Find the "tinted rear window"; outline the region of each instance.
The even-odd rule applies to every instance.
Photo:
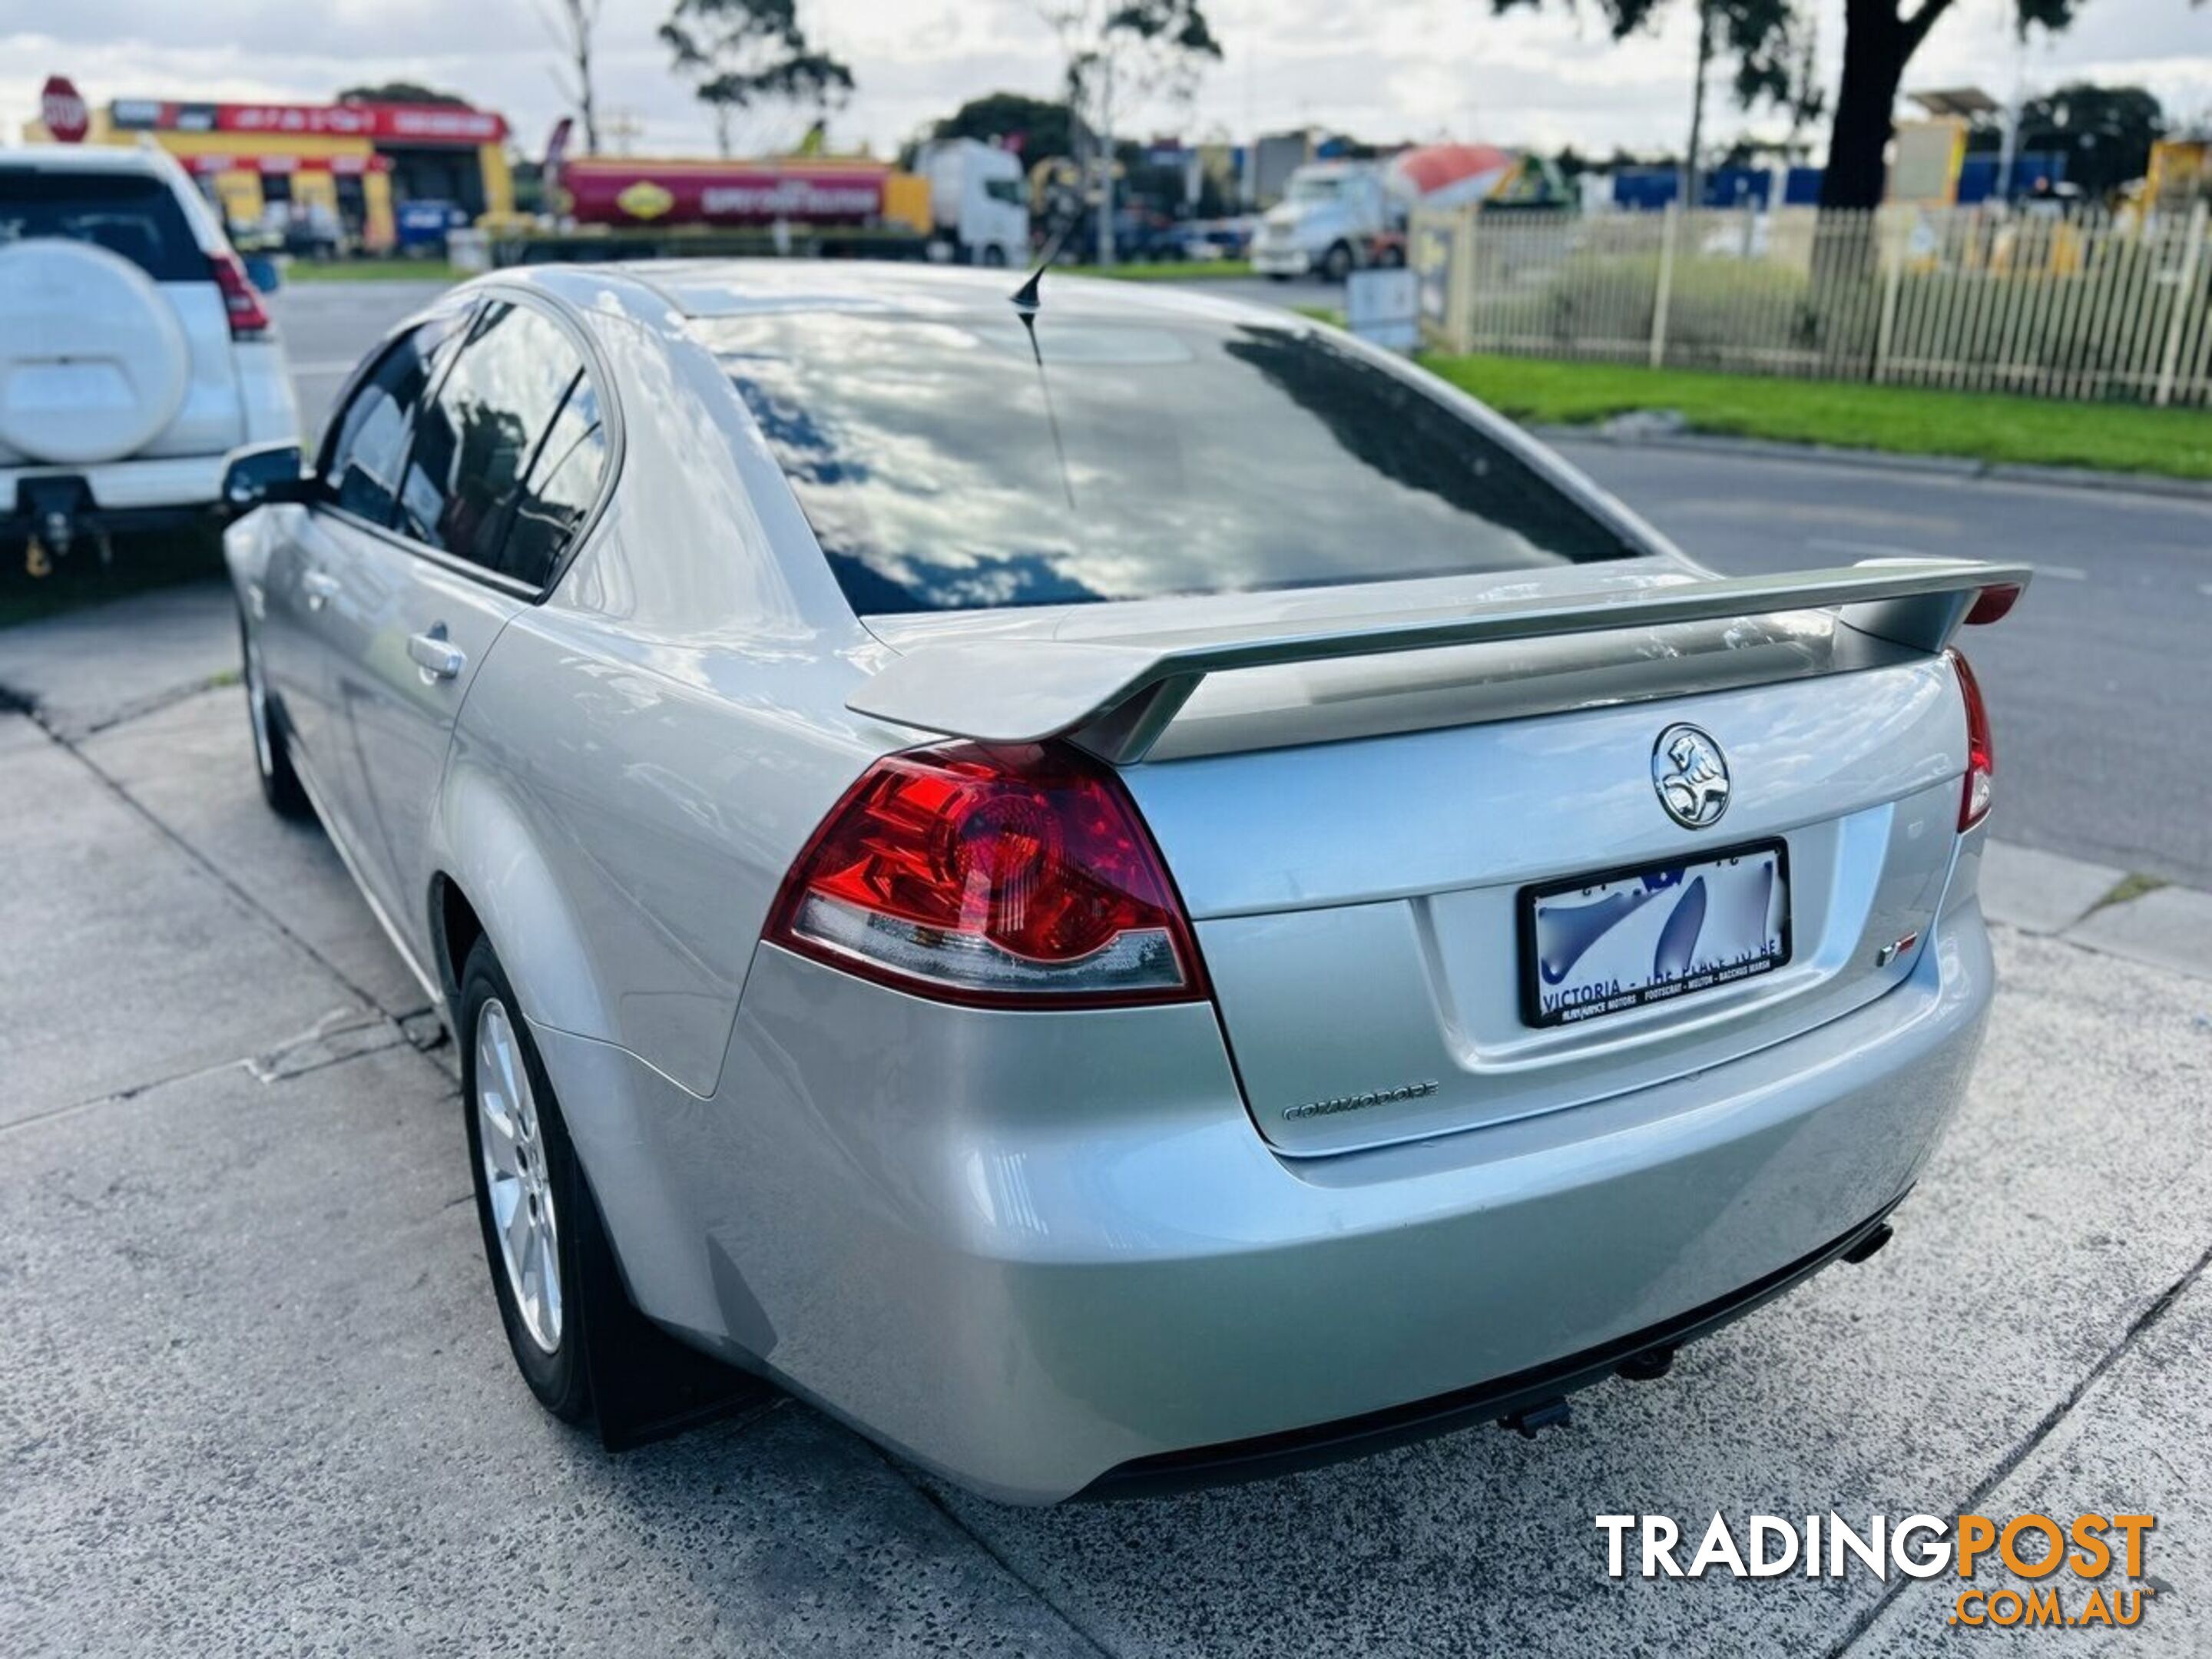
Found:
[[[35,238],[58,238],[94,243],[132,261],[156,282],[212,281],[210,267],[175,198],[164,180],[143,175],[88,173],[71,170],[0,167],[0,246]]]
[[[1270,589],[1486,571],[1635,556],[1640,550],[1420,387],[1319,334],[1296,328],[1052,313],[1048,304],[1036,330],[1042,373],[1017,316],[931,317],[815,313],[705,320],[694,326],[720,358],[790,481],[850,601],[860,615]]]

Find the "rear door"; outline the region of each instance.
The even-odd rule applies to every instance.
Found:
[[[574,532],[598,495],[605,465],[605,436],[581,343],[567,325],[525,301],[488,301],[414,424],[393,532],[363,546],[343,574],[340,599],[360,629],[349,648],[331,657],[334,697],[355,742],[353,803],[364,880],[411,941],[423,943],[427,931],[428,832],[455,719],[472,679],[507,621],[550,586]]]

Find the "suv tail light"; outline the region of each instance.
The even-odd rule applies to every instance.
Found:
[[[906,991],[944,1000],[1000,1007],[1091,1006],[1198,1000],[1206,993],[1189,926],[1148,832],[1112,770],[1075,749],[1054,744],[999,748],[959,744],[893,754],[878,760],[829,814],[787,875],[763,936],[784,948]]]
[[[1965,657],[1954,648],[1947,652],[1958,678],[1964,702],[1967,724],[1968,758],[1961,799],[1959,828],[1962,833],[1980,823],[1989,813],[1993,794],[1994,748],[1985,702],[1977,680]]]
[[[272,324],[249,279],[241,261],[234,252],[227,250],[208,256],[211,271],[223,301],[233,339],[254,339],[266,336]]]

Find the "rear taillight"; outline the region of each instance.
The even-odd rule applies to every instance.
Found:
[[[1958,826],[1961,833],[1980,823],[1990,811],[1993,791],[1994,750],[1985,702],[1977,680],[1966,659],[1955,648],[1947,652],[1957,678],[1963,697],[1967,723],[1968,756]]]
[[[271,327],[270,320],[235,252],[226,250],[209,256],[210,270],[223,301],[233,339],[253,339],[265,336]]]
[[[999,749],[963,744],[891,754],[875,763],[824,820],[787,878],[764,935],[771,943],[914,994],[963,1003],[1029,1007],[1172,1002],[1200,999],[1206,991],[1189,927],[1148,833],[1112,770],[1075,749],[1051,744]]]

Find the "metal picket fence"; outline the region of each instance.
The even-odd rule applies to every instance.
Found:
[[[2147,215],[1893,207],[1858,212],[1711,210],[1582,215],[1463,210],[1417,214],[1411,239],[1428,337],[1451,349],[2197,407],[2212,406],[2212,228],[2203,203],[2186,211]]]

